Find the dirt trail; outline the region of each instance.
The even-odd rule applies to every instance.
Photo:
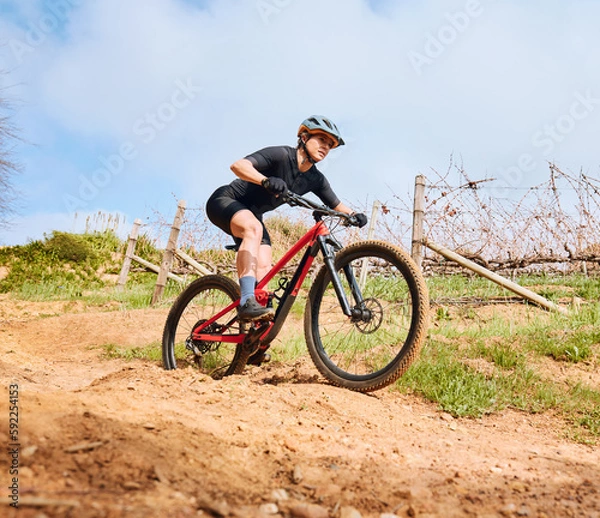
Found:
[[[495,516],[564,517],[600,517],[600,450],[563,440],[560,421],[549,415],[534,416],[511,411],[481,419],[454,419],[419,399],[384,390],[368,396],[326,385],[308,360],[250,368],[246,374],[215,382],[190,369],[166,372],[156,363],[101,358],[102,345],[143,346],[159,340],[166,312],[162,310],[114,311],[88,311],[81,305],[17,303],[0,297],[0,379],[2,386],[0,439],[8,445],[9,384],[19,384],[19,511],[8,507],[10,454],[0,453],[2,517],[63,517],[320,516],[373,517],[389,514],[424,517]]]

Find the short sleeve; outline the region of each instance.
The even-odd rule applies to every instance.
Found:
[[[335,208],[340,202],[340,200],[335,193],[332,188],[328,180],[320,172],[321,179],[321,184],[319,190],[315,193],[325,204],[331,208]]]
[[[255,168],[260,172],[271,171],[275,168],[276,164],[287,157],[285,149],[279,146],[274,146],[272,147],[267,147],[246,156],[245,158],[250,161]]]

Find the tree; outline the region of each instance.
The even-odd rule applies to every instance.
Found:
[[[15,176],[19,171],[18,165],[12,160],[11,153],[12,150],[11,143],[18,140],[14,127],[11,123],[10,116],[10,106],[6,100],[1,95],[0,89],[0,228],[7,228],[9,224],[10,218],[16,212],[18,197],[17,192],[13,184],[13,180]]]

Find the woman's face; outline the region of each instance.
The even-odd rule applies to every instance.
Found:
[[[318,132],[318,133],[311,134],[306,142],[306,147],[308,152],[314,161],[318,162],[322,160],[327,156],[329,152],[336,144],[332,137],[325,133]]]

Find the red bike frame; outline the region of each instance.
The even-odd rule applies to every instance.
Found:
[[[320,248],[318,241],[330,235],[329,227],[319,218],[315,224],[271,269],[257,284],[255,292],[257,301],[265,306],[272,294],[264,289],[267,285],[300,251],[306,248],[306,252],[284,293],[280,300],[280,304],[277,310],[274,320],[268,323],[268,327],[261,334],[259,340],[264,344],[268,344],[274,339],[287,315]],[[242,344],[248,333],[228,334],[202,333],[203,329],[215,322],[224,315],[239,306],[239,299],[226,307],[193,331],[191,335],[192,340],[235,343]],[[238,319],[234,318],[229,325]]]

